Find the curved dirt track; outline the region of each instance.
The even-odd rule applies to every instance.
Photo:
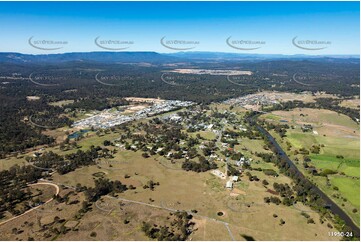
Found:
[[[5,224],[11,221],[21,217],[33,211],[50,202],[54,199],[52,198],[50,198],[50,199],[43,203],[43,204],[30,209],[23,213],[19,215],[8,219],[0,223],[0,226]],[[60,191],[60,190],[59,186],[53,183],[45,182],[40,182],[33,184],[29,184],[29,186],[44,185],[49,185],[55,187],[56,191],[54,195],[58,195]]]

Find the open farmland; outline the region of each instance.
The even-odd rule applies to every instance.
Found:
[[[288,151],[292,158],[299,161],[297,166],[325,192],[346,211],[354,220],[358,224],[360,223],[359,219],[360,193],[360,165],[359,152],[360,154],[359,124],[344,115],[329,110],[303,109],[296,109],[289,111],[275,111],[269,114],[262,115],[261,118],[269,122],[279,124],[288,125],[286,136],[281,143]],[[312,125],[312,130],[304,132],[301,128],[305,125]],[[300,154],[301,149],[309,150],[309,154]],[[314,167],[318,173],[313,175],[310,172]],[[317,146],[320,148],[318,152],[311,149]],[[305,156],[310,159],[305,167]]]
[[[360,98],[353,98],[355,99],[351,99],[343,100],[340,104],[340,106],[354,109],[360,109]]]

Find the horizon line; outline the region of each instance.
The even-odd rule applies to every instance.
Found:
[[[212,51],[189,51],[167,52],[161,52],[148,50],[126,51],[105,51],[98,50],[100,51],[72,51],[68,52],[46,53],[27,53],[12,51],[0,51],[0,54],[13,53],[11,54],[33,55],[35,56],[40,55],[57,55],[66,54],[87,53],[143,53],[154,53],[168,55],[175,54],[200,53],[226,54],[243,55],[272,55],[293,56],[314,56],[312,57],[321,56],[356,56],[360,57],[360,54],[310,54],[298,53],[294,54],[272,53],[244,53],[234,52]]]

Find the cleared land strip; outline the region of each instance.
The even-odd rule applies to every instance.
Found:
[[[9,222],[20,217],[24,216],[26,214],[31,212],[52,201],[54,199],[52,198],[51,198],[44,203],[43,204],[30,209],[19,215],[8,219],[0,223],[0,226]],[[55,195],[58,195],[60,191],[60,189],[58,185],[53,183],[47,182],[40,182],[42,183],[30,184],[29,185],[29,186],[44,185],[48,185],[52,186],[56,188],[56,192]]]

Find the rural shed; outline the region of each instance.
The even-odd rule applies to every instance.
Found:
[[[233,182],[231,181],[227,181],[226,186],[226,188],[231,189],[233,188]]]

